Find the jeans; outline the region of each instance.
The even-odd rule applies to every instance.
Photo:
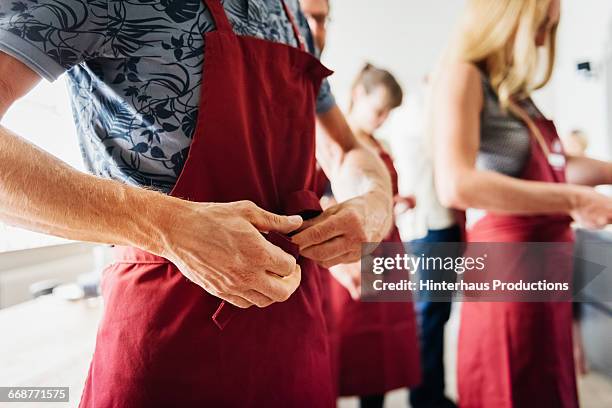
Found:
[[[421,360],[423,379],[421,384],[410,392],[410,403],[413,408],[430,407],[444,407],[455,406],[445,397],[444,350],[444,329],[450,315],[451,307],[451,302],[436,302],[432,301],[426,300],[416,301],[416,309],[420,332]],[[461,242],[462,238],[461,229],[457,226],[442,230],[430,230],[427,236],[422,239],[416,240],[411,243],[411,250],[416,254],[428,256],[460,256],[458,249],[442,249],[431,244],[446,242]],[[430,271],[426,276],[419,270],[419,279],[425,279],[454,281],[456,277],[455,273],[447,274],[440,271]]]

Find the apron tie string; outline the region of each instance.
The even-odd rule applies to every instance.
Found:
[[[313,191],[307,190],[302,190],[291,193],[287,196],[282,204],[283,208],[282,214],[287,215],[301,215],[305,220],[313,218],[322,213],[318,196]],[[299,250],[299,246],[292,242],[288,236],[277,232],[271,232],[263,235],[267,240],[274,245],[282,249],[299,261],[300,257]],[[223,330],[237,312],[241,309],[225,301],[221,301],[218,307],[212,317],[212,319],[219,329]]]

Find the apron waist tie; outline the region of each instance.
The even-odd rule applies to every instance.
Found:
[[[305,220],[313,218],[322,212],[318,197],[313,191],[307,190],[301,190],[288,195],[282,204],[281,214],[286,215],[301,215]],[[163,264],[171,263],[170,261],[162,257],[158,256],[137,248],[124,246],[115,246],[114,251],[114,257],[117,263]],[[283,234],[276,232],[271,232],[263,235],[267,240],[274,245],[282,249],[297,260],[300,258],[299,247],[291,241],[289,237]],[[235,314],[241,309],[221,299],[218,307],[212,317],[212,319],[219,329],[223,330]]]
[[[313,191],[307,190],[302,190],[291,193],[287,196],[282,204],[283,207],[281,213],[285,215],[301,215],[305,220],[313,218],[322,212],[318,196]],[[241,309],[225,301],[221,301],[218,308],[213,315],[212,319],[219,329],[223,330],[234,316]],[[272,244],[279,247],[291,255],[297,260],[300,260],[299,247],[291,241],[291,239],[285,235],[277,232],[270,232],[264,236]]]

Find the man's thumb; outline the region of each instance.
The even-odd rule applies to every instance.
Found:
[[[285,216],[279,215],[260,209],[251,221],[258,230],[262,232],[270,232],[274,231],[287,234],[298,229],[302,225],[303,221],[302,217],[298,215],[290,216]]]

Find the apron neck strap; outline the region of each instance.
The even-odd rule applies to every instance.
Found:
[[[300,50],[305,51],[305,47],[304,40],[299,29],[293,14],[287,5],[285,0],[281,0],[281,2],[287,17],[292,26],[293,31]]]
[[[221,2],[221,0],[203,0],[210,12],[215,24],[217,31],[224,32],[234,33],[233,29]],[[300,32],[293,14],[284,0],[280,0],[287,18],[292,26],[292,29],[300,50],[305,51],[305,47],[304,40]]]
[[[233,30],[226,13],[222,5],[220,0],[203,0],[209,11],[212,17],[218,32],[227,32],[233,34]]]
[[[227,17],[227,14],[221,3],[221,0],[203,0],[211,15],[218,31],[229,33],[235,33]],[[298,44],[299,50],[305,51],[306,47],[304,44],[304,39],[301,34],[292,12],[291,11],[284,0],[280,0],[283,6],[283,10],[285,10],[285,14],[290,23],[293,30],[293,34]]]

